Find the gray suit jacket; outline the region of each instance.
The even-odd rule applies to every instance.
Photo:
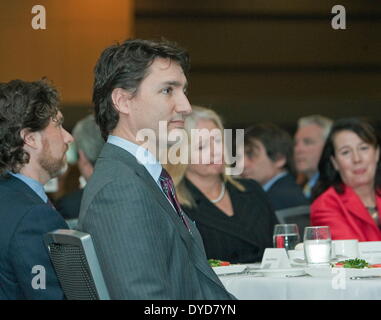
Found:
[[[192,231],[191,235],[174,209],[149,173],[131,154],[119,147],[106,143],[97,161],[94,174],[86,186],[82,200],[78,229],[91,234],[105,280],[112,299],[235,299],[226,290],[212,269],[208,265],[200,234],[193,223],[188,219]]]

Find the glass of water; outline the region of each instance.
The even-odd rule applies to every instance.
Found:
[[[331,255],[331,237],[330,230],[328,226],[315,226],[313,227],[306,227],[304,233],[304,249],[305,257],[309,266],[329,266]]]
[[[274,226],[273,241],[273,243],[275,248],[285,248],[287,252],[287,250],[294,250],[296,245],[300,242],[300,237],[298,228],[297,224],[278,224]]]

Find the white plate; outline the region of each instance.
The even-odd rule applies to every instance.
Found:
[[[248,267],[245,265],[228,265],[230,266],[226,266],[214,267],[212,268],[218,276],[219,275],[225,275],[229,274],[242,273]]]
[[[256,270],[261,269],[261,263],[246,263],[245,265],[247,266],[248,270]]]
[[[301,276],[306,274],[304,268],[288,268],[284,269],[267,269],[251,270],[250,273],[261,275],[265,277],[294,277]]]
[[[327,278],[331,278],[337,276],[342,273],[342,275],[348,278],[352,277],[356,277],[381,276],[381,268],[366,268],[362,269],[350,268],[341,268],[321,267],[323,268],[315,267],[309,267],[305,269],[306,273],[314,277]]]

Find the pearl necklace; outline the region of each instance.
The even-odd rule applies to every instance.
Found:
[[[215,204],[216,203],[217,203],[222,200],[223,196],[224,198],[225,190],[225,185],[222,181],[221,185],[222,187],[220,195],[215,199],[210,199],[211,202]]]

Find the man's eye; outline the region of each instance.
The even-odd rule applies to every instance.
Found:
[[[172,92],[172,88],[164,88],[163,90],[162,88],[162,93],[165,94],[170,94]]]
[[[314,141],[309,139],[305,139],[307,140],[304,140],[304,142],[306,145],[310,145],[314,144]]]

